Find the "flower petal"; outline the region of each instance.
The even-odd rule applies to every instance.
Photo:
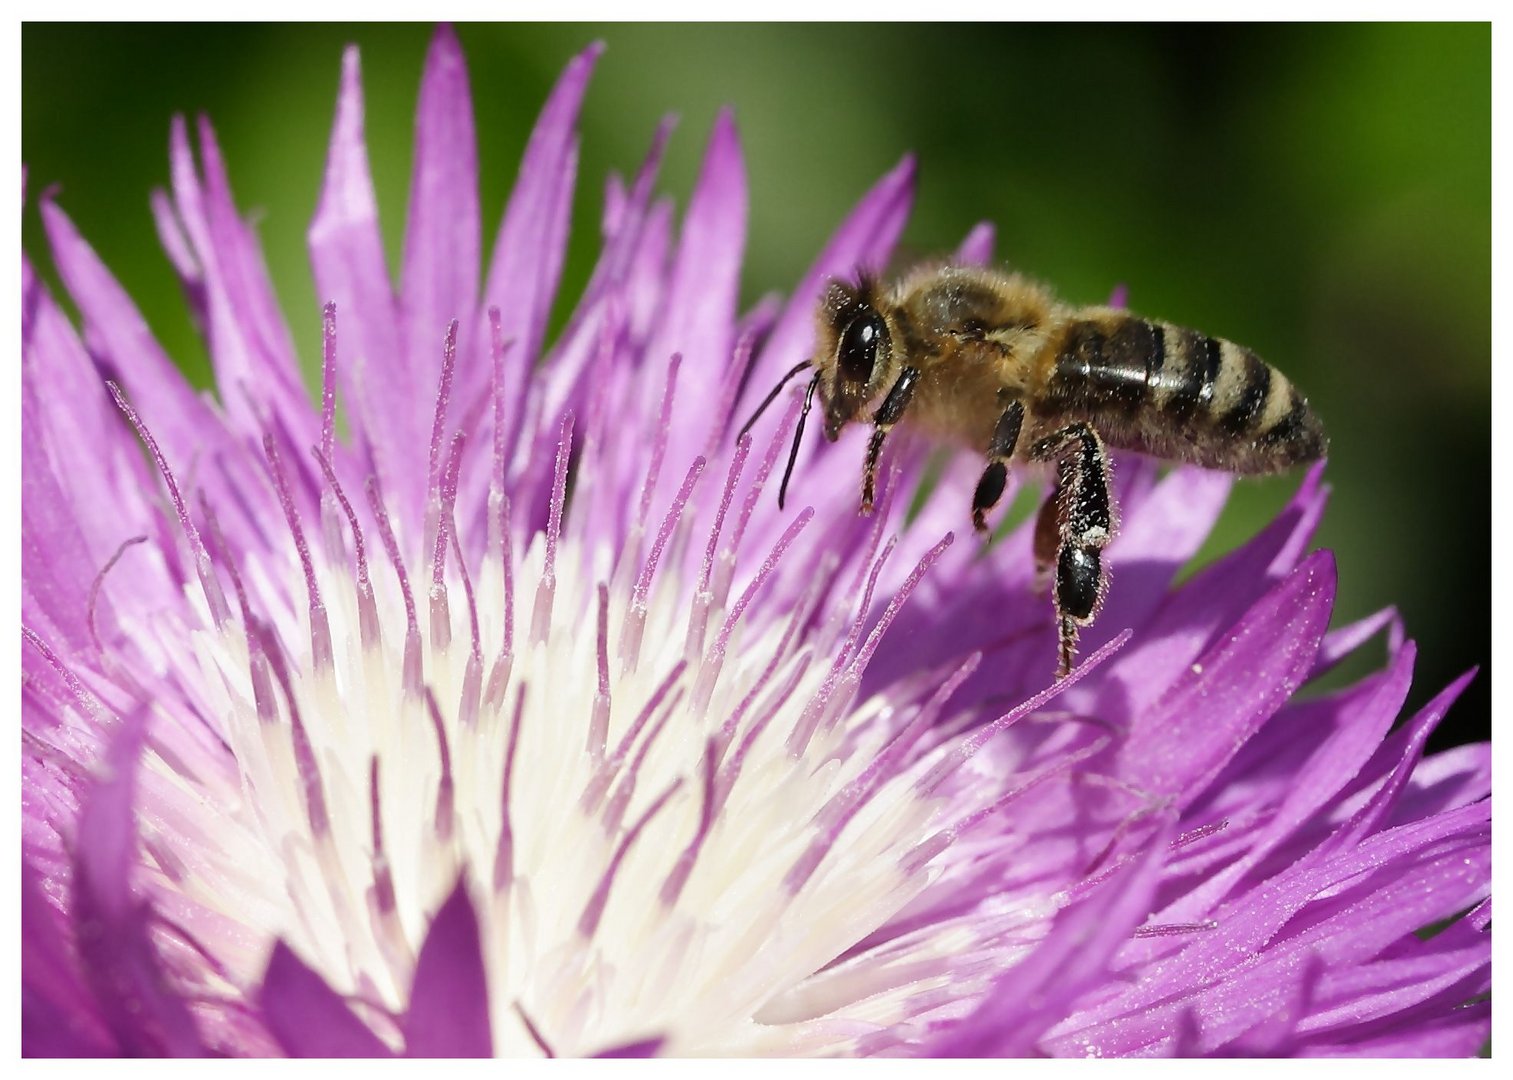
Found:
[[[481,229],[474,121],[465,60],[453,29],[445,24],[435,31],[426,59],[416,114],[414,162],[402,267],[401,314],[406,361],[422,389],[434,388],[440,371],[443,339],[451,319],[470,320],[476,311],[480,260]]]
[[[404,359],[399,333],[397,306],[387,273],[364,135],[364,110],[359,53],[351,46],[343,55],[342,80],[320,200],[308,231],[308,244],[320,302],[334,302],[340,343],[336,371],[347,404],[355,439],[372,455],[374,468],[395,512],[414,515],[423,513],[427,463],[417,448],[425,446],[435,387],[424,387]]]
[[[1156,708],[1141,716],[1119,755],[1119,775],[1125,782],[1155,798],[1191,799],[1204,788],[1254,731],[1281,706],[1310,670],[1327,623],[1335,592],[1335,569],[1328,552],[1316,552],[1252,608],[1169,692]]]
[[[1424,942],[1415,937],[1405,938],[1403,954],[1388,956],[1357,967],[1342,967],[1324,974],[1319,993],[1303,1030],[1316,1035],[1398,1015],[1417,1006],[1444,990],[1460,986],[1455,995],[1463,1000],[1485,991],[1481,981],[1490,976],[1485,933],[1473,927],[1468,919],[1462,919]]]
[[[959,246],[954,257],[955,262],[965,265],[985,265],[991,262],[996,238],[996,227],[990,222],[984,221],[975,225]]]
[[[404,1027],[407,1057],[492,1057],[488,986],[484,969],[478,925],[465,880],[460,880],[434,917],[418,957]]]
[[[124,718],[107,751],[105,773],[88,794],[79,818],[75,852],[73,918],[81,961],[105,1021],[124,1052],[143,1055],[200,1056],[201,1042],[186,1002],[168,985],[160,959],[148,933],[147,908],[131,894],[131,879],[137,863],[135,804],[138,761],[145,741],[148,710],[140,706]]]
[[[1395,608],[1389,607],[1328,633],[1321,646],[1319,660],[1310,675],[1310,680],[1316,678],[1330,670],[1348,656],[1352,654],[1384,627],[1389,627],[1389,653],[1396,653],[1401,644],[1402,636],[1402,622]]]
[[[341,1058],[375,1058],[392,1056],[385,1045],[351,1011],[343,1000],[283,942],[279,941],[274,946],[257,998],[266,1024],[287,1055],[294,1057]]]
[[[1490,1001],[1483,1001],[1456,1009],[1440,1017],[1420,1020],[1410,1026],[1396,1025],[1369,1038],[1336,1042],[1306,1043],[1299,1049],[1300,1057],[1324,1056],[1355,1057],[1378,1059],[1415,1057],[1434,1058],[1462,1058],[1474,1056],[1490,1039],[1492,1023]]]
[[[1269,586],[1291,570],[1322,514],[1325,495],[1319,483],[1319,469],[1311,471],[1283,513],[1248,543],[1195,574],[1164,601],[1115,668],[1110,670],[1098,703],[1107,716],[1136,716],[1157,702],[1190,667],[1217,632],[1232,624]]]
[[[1470,680],[1473,673],[1469,673],[1449,686],[1422,708],[1410,722],[1383,743],[1365,770],[1370,774],[1382,759],[1396,762],[1368,802],[1352,817],[1350,821],[1324,844],[1318,853],[1320,857],[1351,845],[1382,827],[1408,783],[1420,759],[1426,741],[1449,707]]]
[[[1244,1003],[1252,1002],[1268,983],[1276,984],[1279,973],[1295,969],[1303,955],[1318,956],[1327,971],[1349,970],[1369,961],[1398,939],[1437,921],[1486,888],[1491,853],[1484,824],[1478,829],[1474,812],[1467,816],[1468,830],[1399,857],[1391,863],[1322,895],[1292,921],[1304,924],[1302,929],[1285,928],[1279,941],[1270,942],[1262,960],[1256,965],[1239,965],[1223,990],[1214,987],[1203,994],[1200,1007],[1213,1020],[1242,1011]],[[1377,1004],[1376,1008],[1389,1010],[1408,1005],[1432,991],[1436,975],[1457,964],[1454,954],[1418,969],[1418,979]]]
[[[589,280],[554,350],[555,354],[571,349],[576,338],[581,337],[585,321],[602,318],[606,292],[625,283],[635,263],[648,223],[655,183],[675,122],[674,118],[668,116],[659,124],[650,147],[628,192],[624,191],[622,181],[613,173],[607,183],[605,219],[603,223],[604,244]],[[560,359],[555,355],[542,373],[552,382],[557,382]],[[660,294],[662,282],[658,280],[654,282]],[[661,263],[657,263],[660,278]]]
[[[86,334],[99,366],[123,384],[131,398],[152,403],[153,432],[171,461],[186,462],[214,447],[222,426],[210,407],[194,393],[152,335],[140,312],[64,213],[51,199],[43,198],[40,209],[56,267],[84,318]]]
[[[1112,957],[1147,915],[1166,846],[1163,835],[1160,842],[1150,844],[1145,855],[1120,869],[1086,897],[1059,913],[1045,939],[1028,956],[999,979],[976,1012],[946,1034],[931,1052],[958,1057],[1004,1056],[1033,1056],[1039,1051],[1038,1040],[1064,1016],[1071,1004],[1107,974]]]
[[[94,565],[72,508],[71,500],[49,462],[34,390],[29,384],[23,384],[21,458],[23,468],[21,537],[22,579],[26,586],[22,620],[37,626],[34,614],[42,616],[63,636],[53,643],[70,651],[92,651],[87,619],[89,589],[85,578],[93,576]]]
[[[150,203],[160,243],[173,266],[196,326],[202,331],[208,320],[204,275],[194,254],[193,249],[172,199],[163,188],[154,188],[150,194]]]
[[[503,339],[513,343],[506,357],[505,384],[514,398],[523,399],[528,374],[536,365],[561,270],[567,234],[567,214],[577,167],[576,122],[592,72],[604,47],[597,41],[571,60],[544,105],[526,147],[518,175],[495,240],[483,294],[483,310],[496,306],[501,311]],[[459,393],[468,401],[488,379],[487,367],[479,364],[480,370],[464,369],[459,372]],[[473,341],[480,344],[490,341],[486,313],[475,320]],[[468,352],[486,355],[475,344]]]
[[[1397,825],[1445,811],[1488,796],[1491,792],[1491,751],[1489,742],[1459,746],[1422,759],[1414,769],[1407,788],[1403,791],[1388,818],[1388,824]]]
[[[171,466],[184,469],[194,462],[214,463],[196,472],[196,484],[214,504],[224,509],[226,524],[240,535],[261,539],[257,516],[240,494],[261,484],[260,466],[232,439],[215,404],[195,394],[160,347],[127,295],[58,206],[44,199],[40,207],[57,268],[84,318],[84,335],[99,375],[123,384],[127,397],[140,403],[139,410]],[[99,428],[98,439],[116,447],[117,461],[140,453],[136,438],[118,417],[112,417]],[[130,520],[130,501],[153,507],[158,499],[149,483],[135,484],[136,500],[128,495],[119,499],[123,519]],[[128,529],[113,538],[112,547],[136,531],[151,532],[155,511],[145,523],[139,514]],[[141,478],[144,466],[139,460],[124,475]]]
[[[32,396],[47,457],[58,477],[65,478],[73,510],[97,569],[127,537],[150,528],[154,515],[142,492],[151,490],[150,475],[135,440],[126,437],[117,411],[109,400],[92,361],[74,329],[47,289],[36,281],[33,296],[26,303],[32,315],[22,341],[22,394]],[[129,592],[147,592],[165,583],[156,578],[125,583]],[[23,259],[23,276],[31,277],[30,261]]]
[[[669,282],[663,316],[646,350],[646,359],[655,371],[676,351],[682,355],[678,389],[670,422],[669,461],[690,461],[709,441],[711,430],[723,428],[728,418],[713,414],[728,380],[740,376],[732,370],[733,331],[746,233],[748,194],[744,162],[737,130],[728,108],[718,115],[683,224]],[[652,505],[662,505],[676,484],[676,477],[663,476],[660,496]]]
[[[1264,727],[1261,735],[1251,740],[1225,770],[1233,784],[1248,789],[1250,806],[1265,805],[1273,791],[1280,795],[1274,808],[1268,805],[1264,826],[1252,835],[1246,854],[1205,879],[1198,887],[1160,915],[1164,922],[1195,922],[1204,918],[1224,896],[1271,853],[1293,839],[1293,833],[1325,806],[1358,774],[1393,722],[1409,690],[1415,651],[1411,646],[1402,650],[1389,670],[1366,687],[1367,692],[1345,695],[1346,706],[1334,716],[1319,716],[1320,710],[1301,707],[1293,717],[1278,717]],[[1266,774],[1259,761],[1269,755],[1291,758],[1290,767],[1279,771],[1276,789],[1269,791],[1251,778]],[[1305,759],[1297,760],[1292,750],[1298,745],[1312,751]],[[1290,862],[1302,853],[1290,851]]]
[[[1222,472],[1181,466],[1161,480],[1144,500],[1123,507],[1125,523],[1107,550],[1112,583],[1095,632],[1088,634],[1082,647],[1085,651],[1096,647],[1119,627],[1145,625],[1168,594],[1174,577],[1197,552],[1210,533],[1229,497],[1234,477]]]
[[[258,414],[272,409],[282,424],[297,431],[311,431],[311,418],[290,336],[279,312],[255,236],[238,215],[219,148],[208,119],[199,122],[203,184],[196,167],[184,118],[176,116],[171,127],[170,152],[175,208],[194,250],[204,289],[210,351],[228,420],[246,435],[256,436],[267,422]]]
[[[27,1057],[81,1057],[112,1056],[118,1051],[100,1021],[88,991],[80,981],[64,937],[62,920],[43,894],[38,872],[23,858],[21,880],[22,1056]]]
[[[1173,956],[1142,967],[1139,981],[1123,992],[1068,1020],[1057,1034],[1070,1040],[1052,1049],[1069,1053],[1090,1040],[1124,1053],[1148,1052],[1172,1037],[1181,1011],[1192,1010],[1199,1018],[1205,1046],[1216,1046],[1248,1029],[1253,1008],[1273,994],[1279,979],[1316,954],[1331,968],[1349,967],[1372,959],[1412,932],[1477,901],[1487,888],[1489,808],[1483,803],[1372,837],[1333,858],[1290,867],[1217,916],[1215,929],[1192,937],[1190,945]]]

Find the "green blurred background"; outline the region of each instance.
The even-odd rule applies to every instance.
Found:
[[[635,169],[659,116],[681,114],[661,186],[685,201],[716,109],[734,105],[750,171],[751,214],[744,298],[790,287],[855,199],[908,149],[921,159],[919,194],[904,244],[916,254],[942,253],[982,218],[998,224],[1000,256],[1080,302],[1101,302],[1118,281],[1130,284],[1132,308],[1248,344],[1303,385],[1331,429],[1333,500],[1317,541],[1340,556],[1339,623],[1397,603],[1422,650],[1410,706],[1476,663],[1484,670],[1434,739],[1439,746],[1489,734],[1491,37],[1488,25],[1118,26],[551,25],[459,27],[474,86],[486,228],[495,228],[527,135],[544,95],[569,56],[595,37],[608,43],[582,117],[583,147],[565,296],[574,295],[591,268],[605,173]],[[343,44],[362,46],[370,152],[392,265],[402,238],[415,92],[430,29],[422,26],[26,26],[23,30],[23,155],[32,193],[58,183],[63,205],[137,300],[154,332],[198,384],[208,385],[207,361],[155,236],[146,196],[167,181],[166,137],[171,113],[206,111],[216,124],[240,206],[257,215],[275,283],[308,367],[318,358],[318,310],[303,239],[318,191]],[[1204,556],[1237,545],[1282,506],[1296,478],[1241,484]],[[33,209],[24,222],[25,247],[48,273],[45,243]],[[1379,642],[1350,671],[1357,674],[1381,659]]]

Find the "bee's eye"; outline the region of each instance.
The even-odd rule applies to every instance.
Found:
[[[838,352],[838,359],[841,375],[847,380],[864,383],[869,381],[872,376],[879,344],[886,332],[884,323],[880,315],[873,311],[865,311],[850,322],[841,336]]]

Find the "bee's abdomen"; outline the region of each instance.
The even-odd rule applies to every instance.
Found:
[[[1051,347],[1055,351],[1037,411],[1049,422],[1081,418],[1094,425],[1110,445],[1236,472],[1269,473],[1321,457],[1327,446],[1322,425],[1304,397],[1283,374],[1240,345],[1165,323],[1112,312],[1070,321]]]

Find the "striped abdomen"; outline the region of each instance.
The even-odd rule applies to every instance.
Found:
[[[1323,456],[1327,444],[1321,423],[1303,396],[1285,376],[1244,347],[1170,324],[1111,311],[1072,318],[1047,346],[1053,353],[1043,394],[1035,403],[1036,418],[1046,427],[1077,418],[1089,422],[1111,446],[1240,473],[1276,472]]]

